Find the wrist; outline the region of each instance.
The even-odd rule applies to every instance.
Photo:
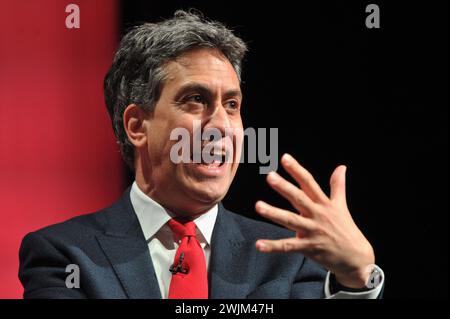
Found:
[[[374,269],[374,265],[372,264],[364,267],[360,269],[349,271],[342,273],[334,273],[335,278],[337,282],[341,285],[349,288],[358,289],[362,289],[367,287],[367,284]]]

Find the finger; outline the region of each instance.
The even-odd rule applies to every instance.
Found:
[[[286,153],[282,156],[281,161],[284,168],[294,179],[300,186],[305,193],[315,202],[325,202],[329,199],[315,180],[311,173],[310,173],[303,167],[290,155]]]
[[[271,220],[289,229],[297,232],[302,231],[312,231],[314,228],[314,222],[304,217],[289,211],[282,209],[276,207],[268,204],[262,201],[258,201],[255,206],[256,211],[262,216]]]
[[[346,204],[346,166],[342,165],[339,165],[334,171],[330,179],[330,199],[333,201],[338,202],[342,204]]]
[[[267,253],[276,252],[302,252],[307,249],[307,240],[303,239],[296,238],[291,238],[275,240],[258,240],[256,243],[256,247],[259,251]]]
[[[294,208],[301,212],[302,214],[311,215],[315,205],[313,201],[300,189],[296,186],[286,180],[275,172],[270,172],[267,176],[267,181],[272,188],[285,198],[292,204]]]

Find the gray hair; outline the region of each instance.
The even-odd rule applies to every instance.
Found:
[[[246,44],[229,29],[219,22],[206,20],[200,13],[191,11],[187,12],[180,10],[175,12],[174,17],[158,23],[146,23],[133,28],[122,38],[111,67],[105,77],[104,84],[104,92],[107,109],[111,119],[113,129],[123,158],[130,168],[134,170],[134,147],[129,141],[123,125],[123,113],[128,105],[135,104],[146,111],[152,111],[159,99],[166,76],[164,66],[170,61],[175,59],[190,50],[197,48],[212,48],[217,49],[227,58],[234,68],[240,81],[242,60],[247,50]]]

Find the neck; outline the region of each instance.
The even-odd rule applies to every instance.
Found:
[[[174,214],[181,217],[188,217],[193,219],[207,212],[217,204],[215,203],[201,203],[186,201],[181,205],[173,205],[176,203],[172,201],[167,201],[160,197],[153,184],[138,174],[135,175],[135,180],[138,187],[144,194]]]
[[[162,192],[161,187],[157,187],[153,177],[153,173],[152,168],[142,164],[139,158],[135,162],[135,180],[139,188],[143,193],[162,206],[178,216],[188,217],[192,218],[204,214],[217,204],[217,202],[204,202],[196,200],[180,189],[170,189],[165,188]],[[172,193],[172,197],[168,195]]]

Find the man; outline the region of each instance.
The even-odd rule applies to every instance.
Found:
[[[298,182],[297,187],[274,172],[269,173],[267,179],[269,185],[291,202],[296,211],[291,212],[260,201],[254,206],[259,214],[289,229],[279,227],[245,218],[226,210],[221,204],[236,173],[241,152],[242,121],[240,114],[242,95],[240,88],[241,61],[247,49],[243,41],[218,22],[207,21],[195,14],[178,10],[173,18],[156,24],[144,24],[130,31],[122,40],[112,66],[105,79],[105,96],[107,106],[123,157],[135,173],[135,182],[112,207],[28,234],[21,245],[19,276],[25,289],[24,298],[329,298],[378,298],[384,281],[381,269],[374,265],[374,253],[372,247],[354,223],[347,208],[345,196],[345,166],[338,166],[331,178],[331,196],[326,196],[312,177],[294,158],[286,154],[281,159],[282,167]],[[188,161],[176,161],[171,152],[178,141],[170,137],[174,130],[183,128],[194,138],[194,121],[201,123],[200,131],[219,130],[221,137],[210,142],[215,146],[211,152],[209,141],[203,141],[199,151],[190,141]],[[79,269],[80,286],[68,285],[66,268],[69,264]],[[204,154],[217,156],[211,161],[205,161]],[[233,137],[224,133],[233,128]]]

